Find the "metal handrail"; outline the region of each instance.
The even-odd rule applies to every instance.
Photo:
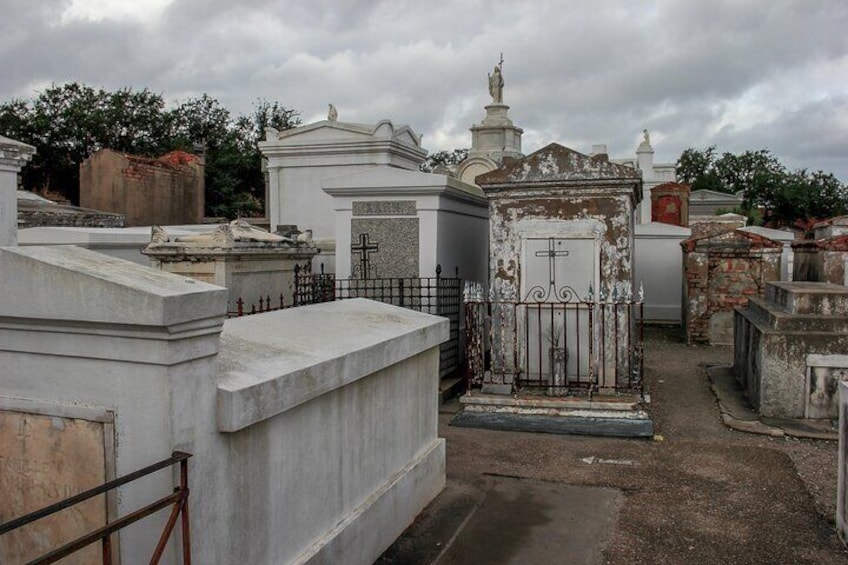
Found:
[[[176,524],[177,517],[181,517],[183,561],[185,565],[191,564],[188,500],[189,494],[187,461],[192,455],[188,453],[175,451],[171,457],[48,506],[0,525],[0,535],[2,535],[145,476],[176,464],[180,464],[180,485],[174,489],[173,493],[82,536],[30,562],[29,565],[39,565],[53,563],[101,539],[103,550],[103,565],[110,565],[112,561],[111,534],[168,506],[173,505],[172,511],[151,558],[150,564],[159,563],[168,540]]]

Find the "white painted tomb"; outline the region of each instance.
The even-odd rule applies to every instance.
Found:
[[[364,235],[372,249],[367,256],[375,276],[434,277],[437,265],[441,265],[444,276],[453,276],[457,269],[461,277],[468,280],[486,280],[487,272],[489,204],[481,189],[449,176],[384,167],[375,167],[368,170],[329,179],[322,182],[323,191],[333,197],[335,215],[336,261],[336,276],[361,278],[363,254],[361,243]]]
[[[414,170],[425,160],[426,152],[421,146],[421,137],[408,126],[394,124],[387,119],[374,124],[347,123],[334,120],[327,120],[279,132],[270,127],[266,132],[266,139],[258,144],[266,162],[268,185],[266,197],[266,212],[273,232],[278,225],[297,225],[301,228],[311,228],[318,247],[323,250],[328,263],[334,254],[333,240],[335,233],[332,198],[321,190],[321,182],[329,178],[362,171],[377,166]],[[332,271],[333,265],[327,264],[328,271]]]
[[[196,563],[322,563],[371,564],[443,487],[445,479],[444,441],[437,437],[438,345],[448,337],[448,320],[370,301],[354,299],[225,320],[226,289],[71,246],[0,247],[0,363],[4,368],[0,416],[19,419],[29,414],[92,422],[106,437],[105,448],[97,457],[107,477],[124,475],[170,456],[176,449],[194,454],[189,463],[190,507],[193,558]],[[147,563],[168,514],[162,511],[119,533],[120,564]],[[141,482],[124,485],[109,510],[111,517],[127,514],[172,491],[176,477],[162,471]],[[65,480],[57,461],[42,462],[52,481]],[[163,562],[180,563],[173,540]]]
[[[113,257],[130,261],[143,266],[151,266],[151,261],[140,251],[150,243],[151,227],[104,228],[86,227],[57,227],[42,226],[22,229],[18,233],[18,246],[43,245],[74,245]],[[215,229],[218,224],[197,224],[193,225],[162,226],[172,237],[189,236]]]
[[[635,281],[644,291],[644,316],[646,322],[653,322],[679,324],[681,320],[683,273],[682,265],[683,257],[680,243],[691,236],[691,229],[652,221],[651,223],[635,224],[635,238],[634,261]]]

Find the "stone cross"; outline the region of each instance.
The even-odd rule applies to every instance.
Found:
[[[370,242],[368,233],[359,233],[359,243],[351,245],[351,252],[359,255],[360,269],[360,276],[365,279],[369,278],[370,272],[370,262],[371,262],[369,254],[378,252],[379,248],[378,243]]]

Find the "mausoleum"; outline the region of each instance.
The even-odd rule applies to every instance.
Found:
[[[326,120],[283,131],[267,128],[265,140],[258,144],[266,161],[267,177],[266,210],[272,232],[282,225],[308,226],[313,230],[313,236],[322,252],[319,261],[324,262],[328,271],[334,272],[335,228],[332,197],[322,191],[321,182],[330,178],[363,171],[376,167],[385,167],[417,171],[427,153],[421,146],[421,137],[408,126],[394,124],[387,119],[374,124],[366,124],[339,122],[335,113]]]
[[[325,192],[333,197],[336,223],[336,277],[371,278],[398,277],[433,277],[438,265],[450,276],[457,272],[464,279],[483,280],[487,277],[488,201],[480,189],[450,176],[386,167],[375,167],[370,169],[325,180],[321,183]]]
[[[481,338],[480,345],[491,343],[490,368],[479,367],[484,391],[510,393],[521,387],[547,387],[552,394],[566,394],[567,390],[581,387],[599,391],[613,391],[633,385],[638,363],[632,332],[635,321],[631,308],[638,299],[633,277],[634,213],[642,195],[640,173],[633,168],[609,162],[604,155],[592,157],[553,143],[536,152],[476,178],[490,201],[490,289],[483,301],[492,303],[491,335]],[[619,305],[614,307],[600,307],[599,303]],[[485,323],[476,329],[486,332]]]

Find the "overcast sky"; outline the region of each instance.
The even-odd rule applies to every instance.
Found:
[[[673,162],[686,147],[716,145],[722,151],[769,148],[789,166],[829,170],[848,182],[848,0],[675,0],[485,1],[227,0],[0,0],[0,100],[32,97],[52,83],[75,81],[106,89],[147,87],[173,102],[207,92],[234,113],[249,113],[256,99],[265,98],[299,110],[305,123],[326,118],[327,102],[336,104],[340,121],[373,122],[386,118],[413,126],[429,151],[470,146],[469,127],[482,119],[488,98],[486,76],[504,52],[505,101],[515,124],[524,129],[523,147],[525,154],[553,141],[587,153],[594,143],[606,143],[612,157],[633,156],[643,128],[649,129],[658,162]]]

